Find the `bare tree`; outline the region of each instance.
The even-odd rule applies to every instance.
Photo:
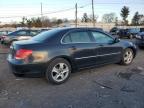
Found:
[[[89,15],[89,19],[91,23],[93,20],[93,15],[91,15],[93,14]],[[96,16],[95,14],[94,19],[96,23],[99,16],[97,15]]]
[[[115,13],[107,13],[109,14],[104,14],[102,18],[102,21],[106,23],[110,23],[115,22],[116,17]]]
[[[84,13],[82,18],[82,22],[89,22],[90,20],[87,14],[88,13]]]

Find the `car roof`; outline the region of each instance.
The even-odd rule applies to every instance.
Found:
[[[90,27],[92,28],[88,27],[90,28],[82,27],[66,27],[62,28],[54,28],[61,31],[65,30],[69,30],[67,31],[72,30],[92,30],[103,31],[103,29],[102,28],[98,28]]]

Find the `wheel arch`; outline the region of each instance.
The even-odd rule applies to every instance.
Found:
[[[135,48],[131,47],[127,47],[126,50],[128,48],[132,49],[132,50],[134,54],[134,59],[136,56],[137,50]]]
[[[77,68],[77,66],[74,60],[74,59],[71,58],[71,57],[64,55],[59,55],[61,56],[57,56],[51,59],[48,63],[49,64],[54,60],[60,58],[61,58],[66,60],[70,63],[72,70],[76,70]]]

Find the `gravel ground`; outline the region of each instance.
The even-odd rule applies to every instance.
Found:
[[[5,53],[9,50],[5,49],[2,53],[2,47],[0,53],[0,108],[144,108],[144,60],[143,62],[144,54],[144,49],[139,50],[138,54],[133,63],[129,66],[123,66],[116,64],[107,65],[99,68],[96,68],[80,71],[72,74],[69,80],[65,83],[61,85],[52,85],[43,78],[19,78],[14,76],[10,71],[7,64],[6,59],[6,55]]]

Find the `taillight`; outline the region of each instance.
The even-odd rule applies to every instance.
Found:
[[[32,53],[32,50],[22,49],[16,51],[15,59],[25,59],[29,57]]]

